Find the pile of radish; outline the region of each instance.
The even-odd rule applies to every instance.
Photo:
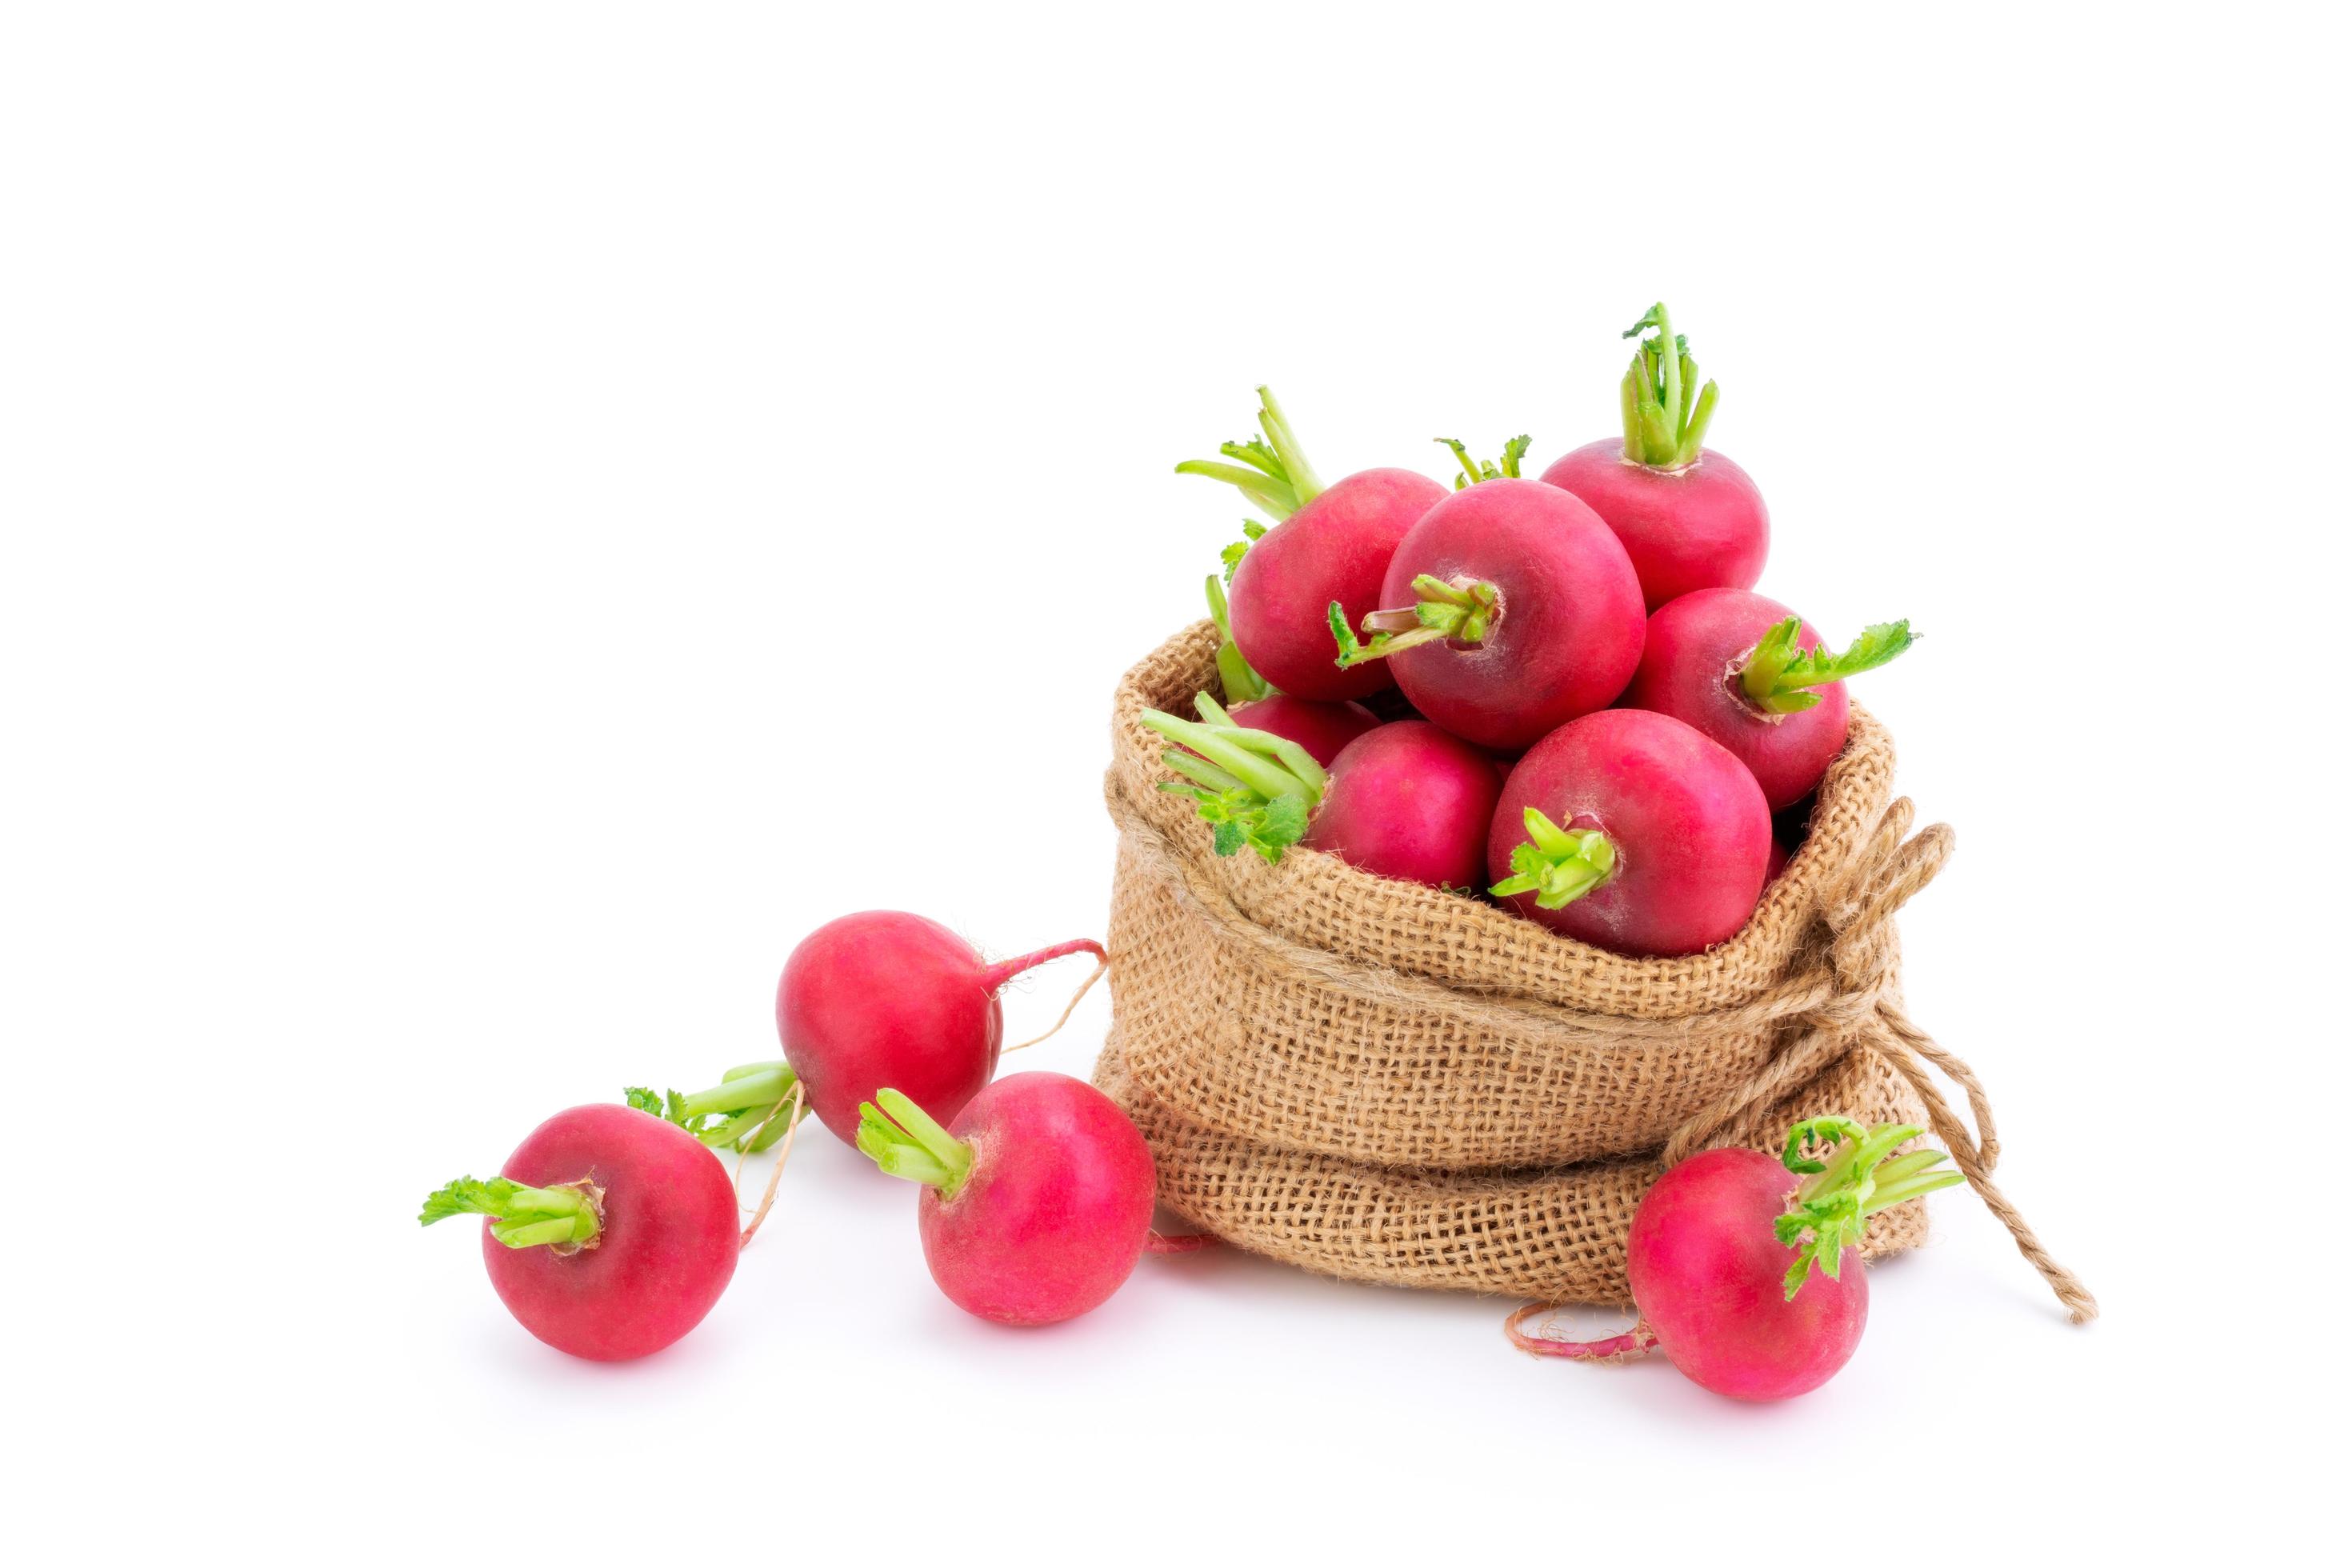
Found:
[[[1206,582],[1221,689],[1142,721],[1167,742],[1168,789],[1193,799],[1219,855],[1322,851],[1364,872],[1486,899],[1568,938],[1638,958],[1695,953],[1736,936],[1791,852],[1774,825],[1797,821],[1847,737],[1846,679],[1895,658],[1914,640],[1906,623],[1872,626],[1837,653],[1789,607],[1754,593],[1770,537],[1761,495],[1742,469],[1702,444],[1717,403],[1659,305],[1625,334],[1640,341],[1621,388],[1622,436],[1578,448],[1529,479],[1524,435],[1485,461],[1446,438],[1462,471],[1449,486],[1406,468],[1375,468],[1324,484],[1272,394],[1261,388],[1258,435],[1178,469],[1230,483],[1263,510]],[[774,999],[781,1058],[742,1064],[696,1093],[641,1089],[550,1117],[487,1182],[461,1177],[428,1196],[420,1221],[479,1215],[483,1258],[497,1295],[530,1334],[576,1357],[619,1362],[663,1350],[705,1320],[766,1214],[798,1126],[810,1114],[887,1175],[915,1183],[916,1237],[941,1293],[976,1317],[1024,1328],[1066,1321],[1108,1300],[1149,1251],[1185,1251],[1209,1238],[1156,1237],[1152,1153],[1129,1116],[1094,1087],[1051,1072],[995,1077],[1005,1047],[999,989],[1029,968],[1076,953],[1110,963],[1101,944],[1081,938],[992,963],[949,928],[912,913],[866,910],[824,924],[791,952]],[[1644,1198],[1629,1237],[1629,1278],[1643,1322],[1616,1339],[1580,1345],[1511,1333],[1535,1352],[1608,1360],[1657,1349],[1705,1386],[1741,1399],[1779,1399],[1818,1386],[1853,1353],[1868,1300],[1853,1250],[1872,1213],[1958,1180],[1937,1152],[1895,1152],[1920,1131],[1817,1118],[1791,1131],[1784,1160],[1717,1149],[1668,1171]],[[772,1150],[777,1166],[748,1226],[738,1193],[743,1160]]]
[[[1323,487],[1273,395],[1261,387],[1260,437],[1177,468],[1232,484],[1272,518],[1224,552],[1230,585],[1208,583],[1225,703],[1200,693],[1198,721],[1154,711],[1143,721],[1171,742],[1170,790],[1194,797],[1219,854],[1322,850],[1374,875],[1483,895],[1566,936],[1630,957],[1688,956],[1736,936],[1791,849],[1774,837],[1774,816],[1797,821],[1848,736],[1846,679],[1888,662],[1916,640],[1905,621],[1872,626],[1836,654],[1790,609],[1751,591],[1765,566],[1770,531],[1761,495],[1743,469],[1702,444],[1718,399],[1658,304],[1624,335],[1640,340],[1621,387],[1622,435],[1570,452],[1531,480],[1520,472],[1530,438],[1514,437],[1498,461],[1473,461],[1461,442],[1444,437],[1463,468],[1451,489],[1405,470],[1375,468]],[[1363,704],[1393,686],[1383,723]]]

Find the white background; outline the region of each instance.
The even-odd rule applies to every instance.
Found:
[[[14,9],[0,35],[0,674],[6,805],[0,944],[10,1078],[7,1400],[20,1542],[287,1558],[787,1561],[814,1552],[1081,1560],[1241,1555],[1685,1562],[1817,1552],[1917,1561],[2269,1540],[2305,1520],[2341,1398],[2342,884],[2343,328],[2340,43],[2318,7],[1839,11],[1369,8],[293,6]],[[486,1173],[545,1114],[644,1081],[689,1087],[771,1049],[773,977],[801,933],[856,907],[916,907],[1001,954],[1102,929],[1112,837],[1097,800],[1108,691],[1121,669],[1188,619],[1237,505],[1170,467],[1246,429],[1254,383],[1272,381],[1326,477],[1533,432],[1536,463],[1613,430],[1621,329],[1662,296],[1724,395],[1712,439],[1760,481],[1776,531],[1764,583],[1833,636],[1907,614],[1928,637],[1864,694],[1900,740],[1905,789],[1961,835],[1958,859],[1904,919],[1912,1013],[1980,1071],[2001,1111],[2004,1185],[2107,1309],[2075,1330],[1965,1192],[1937,1197],[1934,1244],[1875,1272],[1871,1331],[1846,1373],[1795,1405],[1735,1407],[1654,1364],[1605,1373],[1515,1356],[1498,1333],[1508,1302],[1349,1288],[1234,1255],[1154,1261],[1088,1320],[1023,1334],[962,1318],[927,1280],[906,1190],[812,1128],[771,1223],[705,1326],[659,1358],[603,1368],[543,1350],[498,1307],[466,1226],[417,1230],[417,1197],[458,1172]],[[1108,1015],[1102,995],[1021,1066],[1086,1070]],[[1056,965],[1007,997],[1015,1038],[1048,1021],[1080,968]]]

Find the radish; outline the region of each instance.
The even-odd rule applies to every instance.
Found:
[[[1714,381],[1700,387],[1685,339],[1673,331],[1664,303],[1654,306],[1624,336],[1643,339],[1621,387],[1623,437],[1597,441],[1572,451],[1546,468],[1541,479],[1580,497],[1616,532],[1633,560],[1650,609],[1700,587],[1750,587],[1762,574],[1769,542],[1769,521],[1761,494],[1748,475],[1727,458],[1701,446],[1717,400]]]
[[[1773,837],[1770,815],[1756,781],[1736,757],[1680,720],[1638,709],[1614,709],[1587,715],[1558,729],[1528,751],[1505,782],[1487,842],[1490,892],[1521,914],[1566,935],[1630,956],[1679,956],[1701,951],[1735,934],[1753,911],[1763,886]]]
[[[1276,690],[1243,658],[1231,636],[1227,601],[1216,575],[1205,580],[1212,617],[1220,636],[1217,661],[1223,694],[1237,725],[1276,734],[1300,743],[1317,762],[1328,767],[1342,746],[1381,721],[1360,703],[1318,701]]]
[[[1278,689],[1297,696],[1331,702],[1363,698],[1391,684],[1391,673],[1378,667],[1336,668],[1323,637],[1325,606],[1336,600],[1353,616],[1373,611],[1391,555],[1407,530],[1447,492],[1425,475],[1397,468],[1367,469],[1324,488],[1308,465],[1271,391],[1260,386],[1262,439],[1223,445],[1221,451],[1235,462],[1192,461],[1178,465],[1177,472],[1204,476],[1234,485],[1277,522],[1229,551],[1231,636],[1249,665]]]
[[[1273,863],[1293,843],[1335,855],[1370,874],[1450,888],[1474,887],[1500,780],[1490,757],[1425,721],[1402,721],[1381,725],[1348,742],[1327,771],[1297,742],[1239,726],[1205,692],[1195,699],[1204,721],[1196,724],[1154,710],[1140,716],[1144,725],[1186,749],[1165,753],[1167,764],[1191,783],[1160,784],[1165,791],[1192,796],[1213,828],[1215,852],[1228,856],[1247,846]]]
[[[995,993],[1011,978],[1034,966],[1078,952],[1108,962],[1099,942],[1080,938],[992,964],[943,924],[909,913],[882,910],[856,913],[835,920],[804,939],[790,956],[779,984],[775,1014],[790,1074],[796,1075],[809,1108],[845,1142],[857,1141],[860,1105],[888,1084],[954,1117],[993,1075],[1002,1048],[1003,1016]],[[711,1111],[729,1109],[720,1100],[704,1100]]]
[[[732,1278],[740,1250],[736,1192],[717,1155],[678,1128],[627,1106],[599,1104],[562,1111],[539,1126],[509,1158],[497,1180],[456,1180],[426,1198],[419,1218],[425,1226],[462,1213],[486,1215],[481,1246],[493,1287],[512,1315],[539,1340],[569,1354],[599,1361],[627,1361],[661,1350],[688,1332],[705,1317]]]
[[[1370,731],[1343,748],[1329,765],[1328,789],[1301,841],[1306,847],[1329,854],[1371,874],[1455,890],[1475,889],[1483,870],[1486,837],[1503,780],[1491,758],[1433,724],[1421,721],[1399,721]]]
[[[1848,651],[1834,655],[1823,649],[1814,630],[1782,605],[1742,588],[1696,591],[1670,602],[1651,616],[1643,660],[1624,697],[1627,704],[1668,714],[1687,722],[1738,756],[1754,773],[1772,810],[1780,812],[1811,793],[1845,743],[1850,718],[1844,679],[1892,661],[1916,640],[1906,620],[1867,626]]]
[[[1627,1277],[1641,1322],[1633,1331],[1607,1340],[1577,1344],[1524,1336],[1517,1325],[1541,1304],[1515,1313],[1508,1329],[1515,1342],[1534,1353],[1612,1361],[1659,1348],[1685,1376],[1716,1393],[1748,1401],[1774,1401],[1806,1393],[1828,1380],[1851,1359],[1866,1321],[1869,1287],[1857,1251],[1871,1215],[1964,1180],[1959,1171],[1932,1169],[1947,1157],[1939,1149],[1894,1156],[1891,1151],[1923,1131],[1909,1124],[1864,1128],[1844,1118],[1825,1116],[1793,1127],[1780,1162],[1747,1148],[1715,1149],[1685,1160],[1657,1180],[1638,1207],[1628,1237]]]
[[[1516,477],[1517,441],[1499,469],[1433,506],[1399,542],[1388,570],[1380,610],[1361,619],[1370,641],[1359,642],[1339,603],[1327,609],[1343,668],[1381,658],[1391,664],[1400,689],[1423,716],[1467,741],[1503,752],[1521,749],[1570,719],[1609,706],[1639,665],[1645,630],[1641,587],[1623,547],[1588,506],[1557,488]]]
[[[947,1129],[905,1095],[888,1088],[863,1106],[856,1145],[886,1173],[920,1183],[918,1226],[931,1276],[951,1301],[978,1317],[1013,1326],[1040,1326],[1075,1318],[1102,1304],[1130,1275],[1149,1239],[1157,1184],[1149,1148],[1131,1121],[1105,1094],[1080,1080],[1053,1072],[1026,1072],[996,1080],[977,1095]]]

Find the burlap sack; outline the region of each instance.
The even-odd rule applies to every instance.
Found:
[[[2091,1300],[2041,1249],[1989,1181],[1995,1151],[1989,1108],[1972,1077],[1903,1016],[1892,915],[1948,855],[1951,834],[1939,825],[1907,839],[1912,810],[1891,795],[1892,742],[1858,707],[1850,743],[1825,780],[1805,842],[1742,932],[1707,953],[1675,960],[1625,959],[1567,939],[1476,900],[1362,874],[1330,857],[1295,847],[1271,867],[1251,853],[1218,858],[1188,797],[1160,792],[1163,742],[1136,721],[1147,707],[1190,714],[1195,692],[1216,689],[1214,627],[1202,621],[1130,669],[1116,691],[1107,803],[1120,832],[1109,938],[1115,1036],[1097,1076],[1139,1118],[1160,1159],[1164,1194],[1176,1212],[1244,1247],[1350,1279],[1608,1300],[1622,1295],[1622,1244],[1633,1204],[1662,1164],[1716,1143],[1769,1144],[1797,1116],[1842,1110],[1868,1121],[1919,1120],[1931,1127],[2079,1317]],[[1973,1140],[1928,1079],[1929,1062],[1966,1087],[1984,1142]],[[1916,1244],[1925,1219],[1899,1212],[1879,1222],[1879,1247]]]
[[[1115,1034],[1098,1062],[1095,1080],[1134,1118],[1153,1149],[1161,1202],[1188,1223],[1246,1249],[1324,1274],[1369,1283],[1517,1294],[1554,1301],[1626,1302],[1625,1243],[1634,1207],[1663,1165],[1655,1158],[1596,1162],[1532,1173],[1413,1172],[1260,1147],[1194,1125],[1128,1077]],[[1780,1130],[1805,1115],[1844,1114],[1871,1123],[1913,1119],[1921,1111],[1908,1084],[1876,1057],[1856,1053],[1771,1110]],[[1914,1201],[1874,1217],[1864,1252],[1872,1257],[1920,1244],[1927,1232],[1924,1202]],[[1779,1152],[1778,1135],[1768,1131],[1747,1142]]]

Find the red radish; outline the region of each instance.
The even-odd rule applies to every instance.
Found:
[[[1002,1047],[1003,1016],[995,993],[1011,978],[1038,964],[1079,952],[1108,962],[1100,943],[1082,938],[992,964],[946,926],[914,914],[883,910],[843,916],[818,929],[794,949],[780,979],[775,1013],[784,1052],[813,1110],[843,1142],[856,1142],[860,1104],[888,1084],[953,1117],[993,1076]]]
[[[1279,691],[1234,706],[1229,711],[1235,725],[1274,734],[1297,742],[1325,767],[1329,768],[1343,748],[1362,735],[1381,726],[1380,719],[1357,702],[1318,702]]]
[[[1701,388],[1685,338],[1673,332],[1664,305],[1654,305],[1624,336],[1657,335],[1643,340],[1620,389],[1624,436],[1589,444],[1555,461],[1542,475],[1543,481],[1569,490],[1589,503],[1622,542],[1642,581],[1646,605],[1653,609],[1691,590],[1716,586],[1749,587],[1762,574],[1769,542],[1769,520],[1761,495],[1749,477],[1727,458],[1701,446],[1717,398],[1712,380]]]
[[[1641,588],[1623,547],[1586,505],[1560,489],[1503,473],[1467,486],[1430,510],[1400,542],[1389,568],[1380,611],[1362,619],[1368,644],[1352,635],[1341,604],[1328,612],[1343,668],[1383,658],[1393,668],[1399,687],[1423,716],[1475,744],[1505,751],[1522,748],[1570,719],[1605,707],[1619,695],[1639,664],[1645,629]],[[1515,468],[1517,442],[1502,467]]]
[[[1753,776],[1730,753],[1678,720],[1640,709],[1613,709],[1573,720],[1531,748],[1508,776],[1493,819],[1486,855],[1493,893],[1522,915],[1573,938],[1629,956],[1676,956],[1696,952],[1733,936],[1748,920],[1761,895],[1772,837],[1770,816]]]
[[[716,1303],[733,1274],[740,1250],[736,1191],[719,1158],[682,1130],[627,1106],[597,1103],[564,1110],[540,1125],[511,1155],[495,1181],[460,1178],[427,1197],[419,1218],[425,1226],[458,1214],[483,1214],[482,1249],[493,1287],[514,1317],[538,1339],[569,1354],[599,1361],[627,1361],[662,1350],[692,1330]]]
[[[1232,637],[1249,665],[1278,689],[1300,697],[1332,702],[1363,698],[1391,684],[1391,674],[1381,668],[1336,668],[1324,633],[1325,605],[1339,601],[1352,617],[1373,610],[1391,556],[1407,530],[1447,491],[1423,474],[1394,468],[1370,468],[1326,487],[1315,477],[1270,390],[1260,386],[1262,439],[1223,445],[1221,451],[1235,462],[1194,461],[1179,464],[1177,472],[1202,475],[1233,484],[1276,521],[1276,526],[1227,553],[1232,563],[1230,619]]]
[[[1668,603],[1651,616],[1643,663],[1624,698],[1627,704],[1680,718],[1740,758],[1756,776],[1772,810],[1778,813],[1811,794],[1845,743],[1850,718],[1844,679],[1891,661],[1916,640],[1906,621],[1870,626],[1843,655],[1824,651],[1814,630],[1782,605],[1745,589],[1723,588],[1694,592]]]
[[[1149,1148],[1130,1120],[1103,1093],[1080,1080],[1047,1071],[1012,1074],[987,1086],[946,1129],[903,1093],[886,1089],[862,1110],[857,1145],[887,1173],[924,1184],[918,1214],[922,1247],[933,1278],[950,1300],[973,1315],[1012,1326],[1037,1326],[1070,1320],[1103,1303],[1131,1274],[1150,1236],[1157,1183]]]
[[[1771,841],[1767,861],[1766,880],[1768,886],[1784,871],[1793,852],[1779,837],[1777,831]]]
[[[1657,1347],[1689,1378],[1714,1392],[1747,1401],[1778,1401],[1817,1388],[1849,1362],[1866,1322],[1869,1288],[1856,1248],[1871,1215],[1964,1180],[1958,1171],[1931,1169],[1947,1157],[1937,1149],[1888,1158],[1896,1146],[1922,1132],[1916,1125],[1864,1127],[1842,1117],[1802,1121],[1792,1129],[1781,1162],[1745,1148],[1710,1150],[1676,1164],[1654,1184],[1638,1207],[1628,1238],[1628,1279],[1642,1322],[1632,1333],[1585,1345],[1528,1338],[1516,1330],[1528,1310],[1514,1315],[1511,1336],[1524,1350],[1580,1359],[1618,1359]]]
[[[1476,887],[1483,868],[1486,834],[1502,783],[1492,758],[1434,725],[1423,721],[1402,721],[1380,726],[1349,743],[1329,765],[1329,784],[1301,840],[1305,847],[1330,854],[1375,875],[1466,891]]]
[[[1185,749],[1164,753],[1168,765],[1192,782],[1160,786],[1192,797],[1215,831],[1215,850],[1230,855],[1247,846],[1272,863],[1293,843],[1332,853],[1370,874],[1457,889],[1474,886],[1499,783],[1492,758],[1425,721],[1402,721],[1381,725],[1348,742],[1327,771],[1297,742],[1240,726],[1204,693],[1195,699],[1205,721],[1195,724],[1153,710],[1141,716],[1145,725]]]

